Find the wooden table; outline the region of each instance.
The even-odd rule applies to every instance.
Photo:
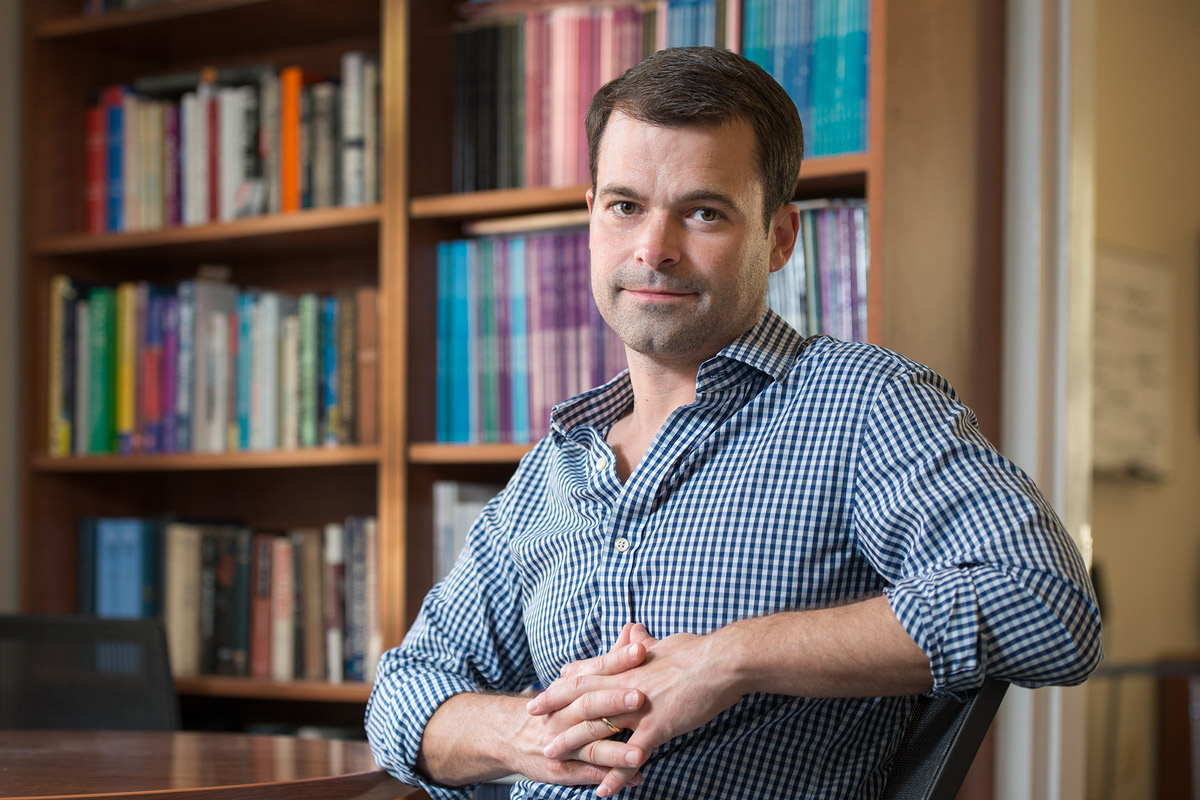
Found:
[[[86,795],[90,800],[124,798],[140,800],[250,800],[340,798],[351,800],[389,800],[416,792],[376,767],[366,742],[304,739],[284,736],[265,736],[223,733],[40,731],[0,731],[0,798],[72,798]]]

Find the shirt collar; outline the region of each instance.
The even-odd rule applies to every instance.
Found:
[[[742,383],[753,378],[756,373],[763,373],[773,382],[782,380],[795,363],[797,358],[811,339],[806,339],[770,309],[766,309],[756,324],[702,365],[697,376],[697,395]],[[561,437],[578,425],[589,424],[599,429],[605,429],[627,412],[633,400],[633,392],[627,369],[605,384],[554,406],[551,413],[552,433]]]

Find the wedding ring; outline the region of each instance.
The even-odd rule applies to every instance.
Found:
[[[618,733],[622,730],[606,717],[601,717],[598,719],[614,733]]]

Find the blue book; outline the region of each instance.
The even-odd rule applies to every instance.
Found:
[[[96,522],[96,613],[99,617],[134,619],[143,616],[141,571],[143,563],[142,548],[142,521],[134,518],[98,518]]]
[[[524,442],[530,440],[529,375],[529,341],[526,275],[526,237],[514,236],[508,241],[509,251],[508,265],[509,276],[511,379],[510,389],[512,393],[512,437],[514,442]]]
[[[321,439],[325,445],[338,445],[340,427],[338,410],[339,400],[338,373],[339,358],[338,347],[338,310],[337,299],[334,295],[321,298],[320,353],[319,371],[321,388],[320,411]]]
[[[104,109],[104,118],[106,130],[106,164],[107,168],[106,183],[106,228],[111,232],[119,232],[125,229],[123,177],[124,121],[124,102],[130,91],[124,86],[112,86],[103,91],[101,99]]]
[[[174,451],[187,453],[192,450],[191,435],[195,355],[195,284],[193,280],[184,280],[177,288],[178,324],[176,372],[175,419],[175,434]]]
[[[451,283],[450,243],[446,241],[439,241],[437,247],[437,386],[436,413],[436,437],[438,442],[449,442],[449,430],[450,374],[451,365],[449,350],[451,344],[450,331],[452,300],[450,287]]]
[[[244,451],[251,449],[251,424],[254,354],[253,343],[253,326],[255,309],[257,302],[257,293],[251,290],[239,291],[238,302],[238,339],[237,343],[235,400],[237,440],[239,450]]]
[[[348,517],[345,524],[346,550],[344,581],[346,610],[344,646],[345,650],[344,677],[348,680],[361,681],[365,679],[365,662],[367,639],[367,544],[364,520],[360,517]]]
[[[471,428],[470,403],[470,372],[473,366],[470,361],[470,344],[471,328],[470,321],[468,247],[469,243],[465,240],[458,240],[452,243],[453,287],[453,308],[451,339],[453,344],[451,366],[450,416],[450,442],[464,443],[469,441]]]

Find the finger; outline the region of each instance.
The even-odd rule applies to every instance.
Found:
[[[550,740],[543,752],[547,757],[563,759],[581,750],[591,743],[608,739],[617,733],[599,718],[588,718],[568,728]],[[635,746],[630,748],[622,742],[627,752],[632,752],[637,760],[619,763],[621,764],[638,765],[643,754],[641,749]],[[625,724],[620,716],[606,717],[619,731]]]
[[[597,788],[597,795],[601,797],[610,797],[622,788],[629,786],[639,786],[642,782],[642,773],[635,768],[614,768],[608,772]]]
[[[651,636],[647,628],[641,623],[633,623],[626,626],[629,632],[629,644],[641,644],[645,647],[658,641]]]
[[[615,647],[602,655],[594,658],[570,663],[564,666],[560,672],[560,677],[576,677],[584,675],[611,675],[620,673],[639,665],[644,657],[645,645],[633,643]]]
[[[644,759],[641,749],[629,747],[624,741],[602,739],[590,742],[558,759],[568,761],[577,761],[605,768],[629,768],[636,771]]]

